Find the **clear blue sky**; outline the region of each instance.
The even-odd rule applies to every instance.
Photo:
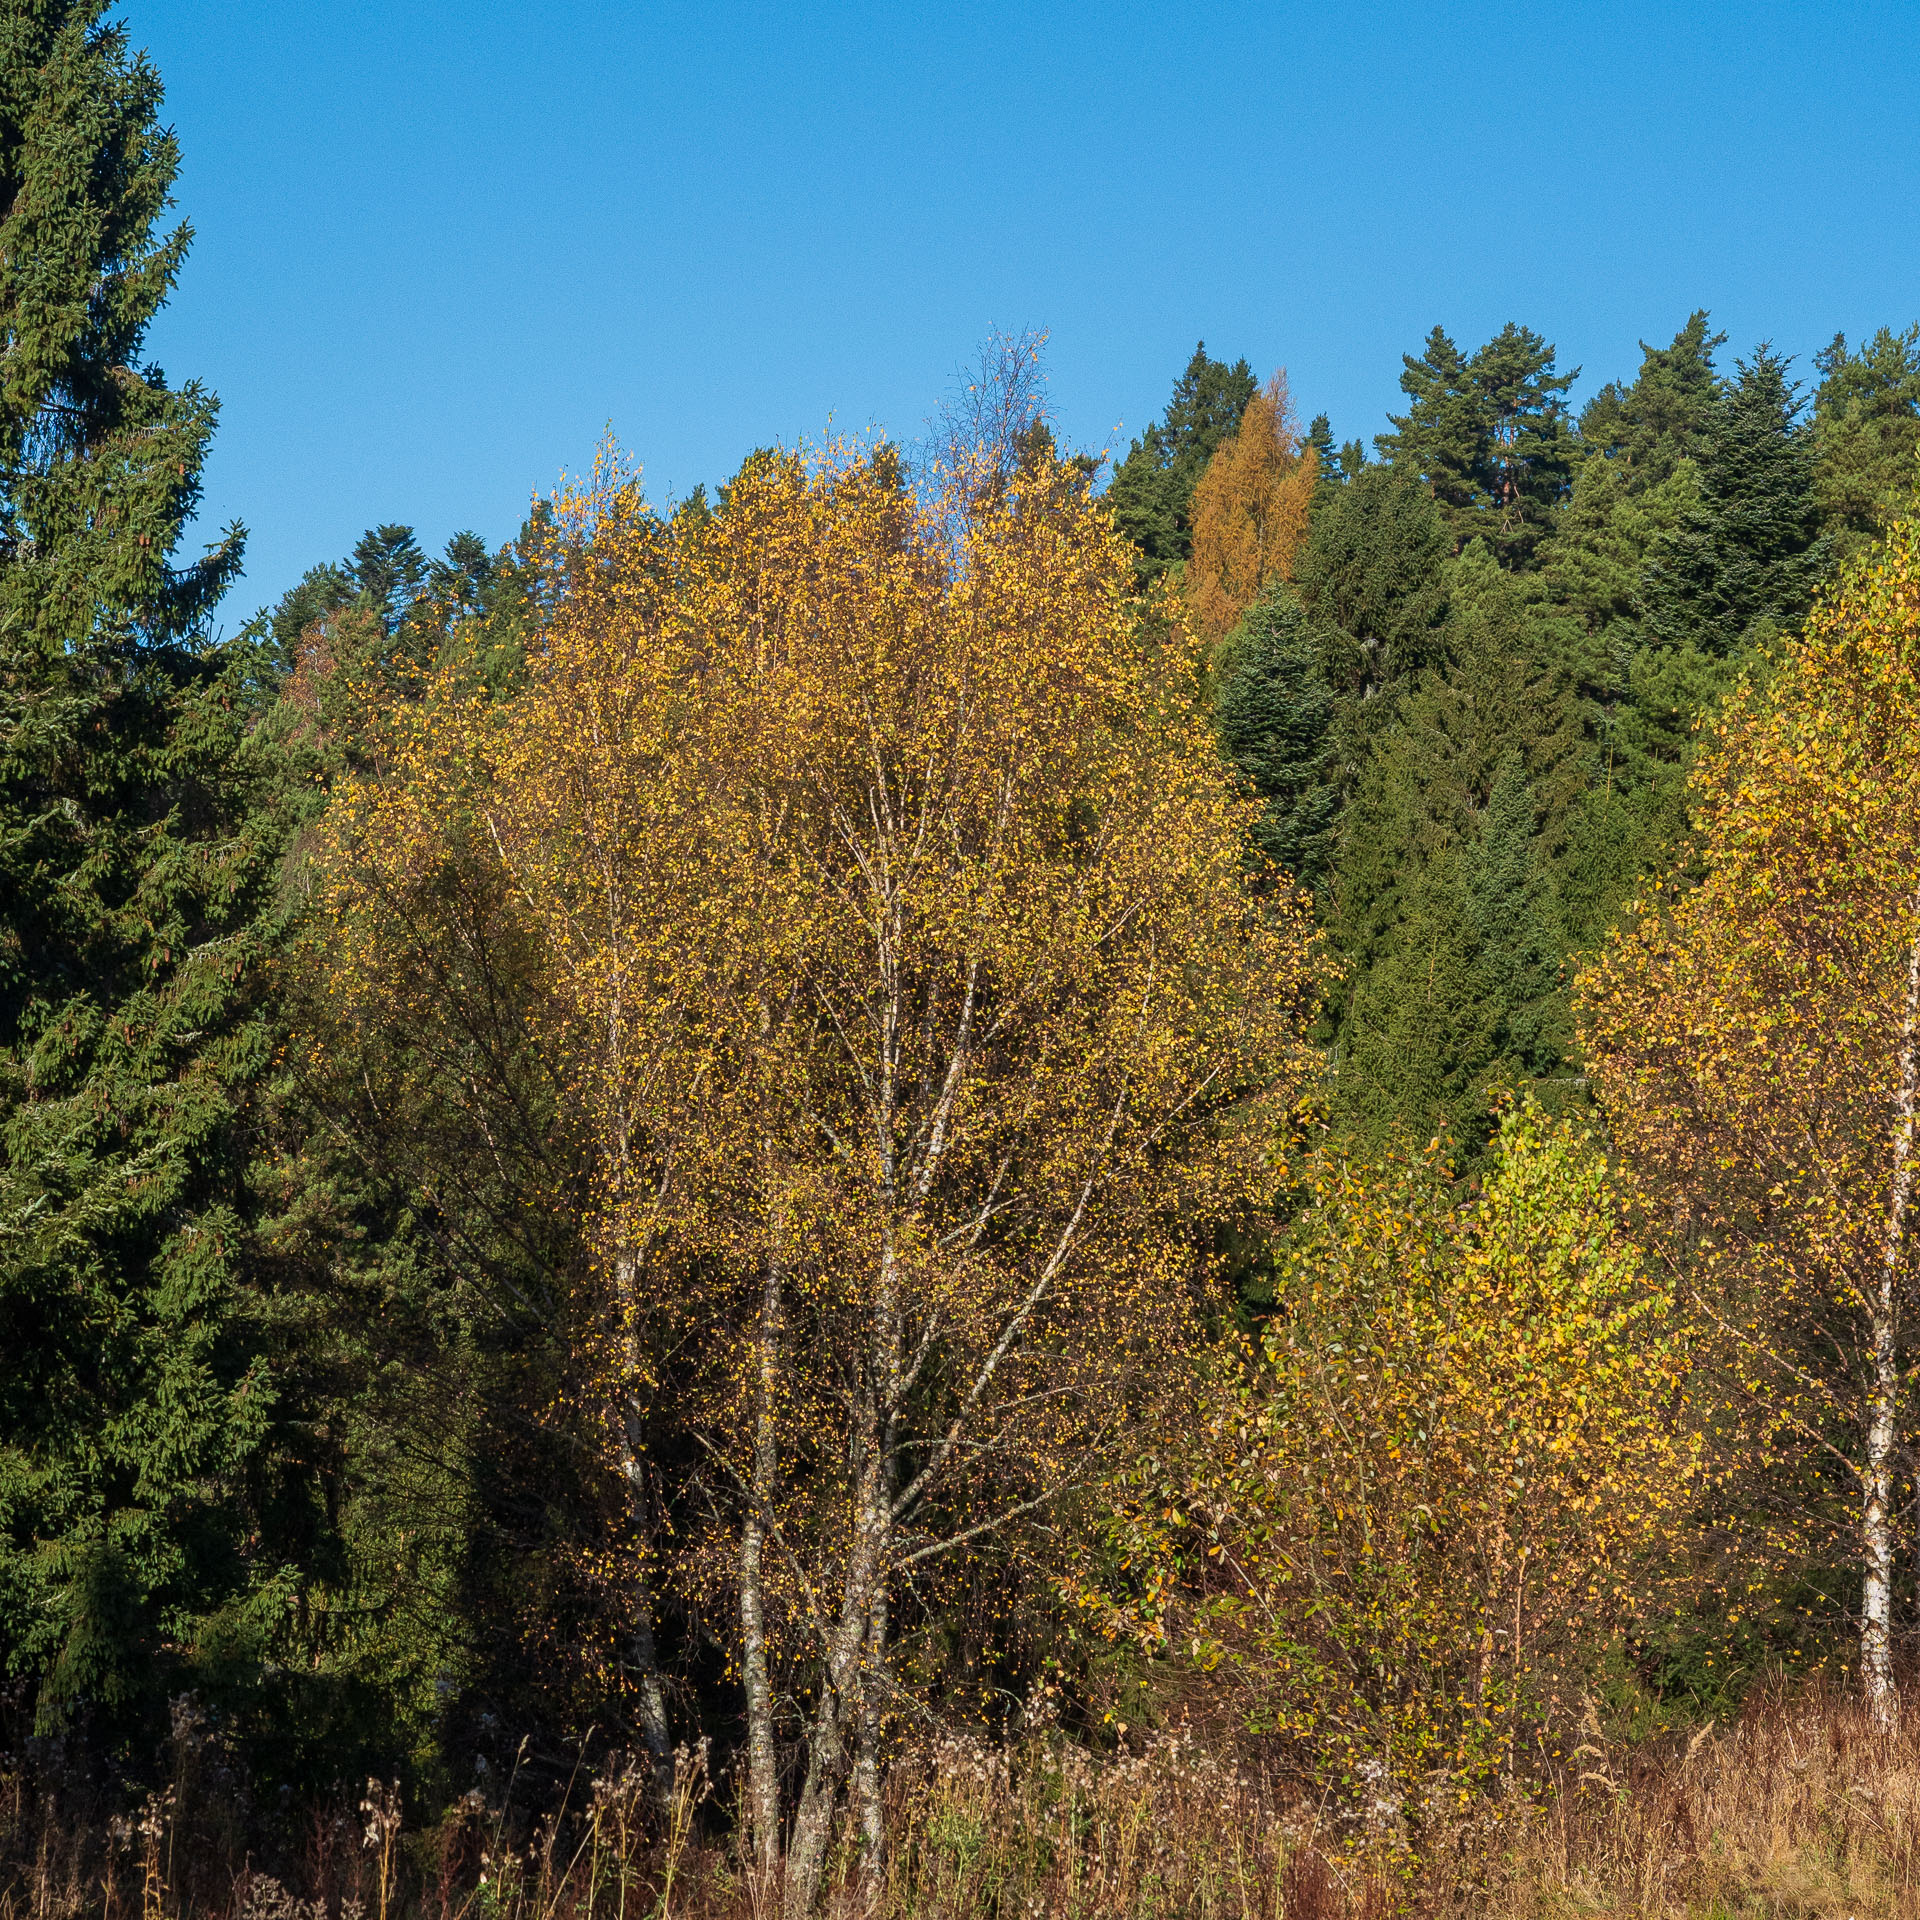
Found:
[[[1158,411],[1194,343],[1289,372],[1303,414],[1326,409],[1340,438],[1381,429],[1401,363],[1436,320],[1471,346],[1513,317],[1546,333],[1589,393],[1705,304],[1742,351],[1763,337],[1804,358],[1833,335],[1920,319],[1920,6],[1900,4],[1265,5],[644,5],[127,0],[122,17],[159,63],[185,156],[178,201],[199,237],[153,348],[174,379],[203,378],[225,401],[202,519],[249,525],[250,573],[226,609],[229,627],[377,520],[411,521],[431,547],[466,525],[498,540],[611,423],[662,500],[726,476],[749,448],[839,427],[914,435],[988,326],[1050,328],[1053,404],[1071,441],[1120,449]]]

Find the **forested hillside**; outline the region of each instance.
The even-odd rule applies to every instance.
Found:
[[[248,619],[235,611],[243,531],[187,553],[218,402],[147,361],[147,332],[188,261],[158,75],[96,0],[0,8],[0,1426],[0,1911],[291,1916],[721,1912],[1475,1912],[1548,1871],[1595,1886],[1669,1844],[1649,1807],[1691,1806],[1685,1887],[1744,1900],[1715,1829],[1825,1835],[1863,1912],[1898,1882],[1909,1732],[1920,1527],[1911,1218],[1920,1021],[1920,324],[1793,361],[1697,312],[1602,385],[1519,322],[1464,348],[1437,325],[1401,367],[1404,411],[1343,444],[1298,377],[1195,351],[1161,413],[1113,466],[1060,442],[1036,337],[998,337],[929,437],[772,447],[673,504],[613,445],[500,546],[463,532],[433,558],[396,518]],[[1834,1786],[1755,1754],[1786,1723]]]

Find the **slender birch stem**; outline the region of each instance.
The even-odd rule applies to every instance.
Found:
[[[637,1555],[645,1556],[650,1528],[650,1504],[644,1448],[643,1411],[636,1389],[641,1376],[635,1301],[637,1263],[630,1251],[623,1251],[615,1261],[617,1307],[622,1319],[622,1348],[628,1372],[619,1399],[617,1450],[621,1477],[627,1493],[629,1531]],[[635,1681],[639,1729],[651,1763],[655,1798],[663,1802],[672,1782],[672,1741],[659,1672],[653,1625],[653,1602],[642,1556],[630,1604],[629,1666]]]
[[[751,1489],[741,1533],[738,1570],[743,1682],[747,1708],[748,1810],[756,1869],[771,1890],[780,1858],[779,1798],[767,1646],[763,1563],[768,1511],[774,1496],[777,1468],[776,1426],[777,1348],[782,1303],[779,1260],[770,1252],[764,1264],[762,1303],[756,1335],[755,1421]]]
[[[1891,1178],[1880,1275],[1873,1309],[1872,1338],[1873,1377],[1864,1475],[1863,1541],[1865,1562],[1862,1639],[1862,1671],[1868,1700],[1877,1720],[1888,1727],[1898,1719],[1899,1705],[1892,1668],[1891,1611],[1893,1575],[1892,1490],[1899,1407],[1898,1334],[1898,1285],[1913,1178],[1912,1148],[1916,1105],[1916,1021],[1920,1014],[1920,895],[1915,898],[1891,1146]]]

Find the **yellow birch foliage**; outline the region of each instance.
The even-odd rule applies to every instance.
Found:
[[[1195,488],[1191,508],[1192,548],[1185,575],[1185,597],[1203,637],[1214,643],[1230,631],[1270,581],[1291,579],[1295,560],[1305,540],[1317,476],[1317,453],[1302,443],[1282,370],[1248,403],[1237,431],[1218,447]]]
[[[1768,680],[1735,691],[1691,781],[1700,841],[1696,869],[1639,902],[1577,989],[1578,1007],[1596,1084],[1617,1141],[1649,1189],[1651,1213],[1715,1328],[1721,1384],[1751,1419],[1728,1461],[1737,1472],[1748,1543],[1796,1558],[1838,1550],[1869,1562],[1885,1552],[1891,1450],[1911,1443],[1912,1265],[1904,1203],[1911,1164],[1914,1011],[1920,913],[1920,536],[1910,520],[1843,576]]]
[[[1044,461],[997,490],[958,475],[949,498],[919,507],[882,450],[750,462],[713,515],[660,520],[617,472],[557,502],[550,610],[524,694],[489,707],[445,688],[395,750],[393,777],[349,793],[335,828],[336,905],[344,912],[369,879],[427,861],[450,823],[477,822],[542,935],[566,1019],[544,1038],[590,1119],[601,1166],[599,1391],[691,1436],[709,1465],[681,1526],[687,1578],[731,1580],[740,1528],[766,1521],[773,1627],[816,1651],[822,1723],[865,1682],[842,1656],[850,1633],[884,1647],[886,1586],[910,1563],[917,1582],[1077,1484],[1180,1362],[1203,1225],[1266,1181],[1264,1141],[1311,1073],[1312,931],[1303,902],[1249,886],[1246,802],[1227,779],[1195,698],[1198,650],[1176,615],[1144,638],[1126,552],[1072,470]]]
[[[1253,1727],[1277,1736],[1304,1772],[1339,1791],[1395,1807],[1417,1781],[1430,1793],[1469,1792],[1498,1772],[1553,1758],[1558,1737],[1580,1717],[1583,1684],[1682,1516],[1693,1450],[1679,1419],[1687,1352],[1669,1291],[1628,1240],[1598,1142],[1528,1103],[1507,1115],[1481,1193],[1462,1200],[1438,1147],[1365,1163],[1327,1156],[1314,1168],[1311,1205],[1285,1241],[1268,1333],[1213,1399],[1206,1451],[1188,1458],[1175,1481],[1124,1512],[1118,1538],[1138,1574],[1130,1629],[1198,1660]]]

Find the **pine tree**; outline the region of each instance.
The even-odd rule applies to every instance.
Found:
[[[0,390],[0,1275],[8,1363],[0,1372],[0,1641],[10,1671],[35,1685],[43,1723],[82,1703],[107,1716],[161,1696],[183,1665],[245,1641],[248,1603],[279,1582],[256,1479],[276,1399],[244,1283],[251,1218],[247,1099],[272,1055],[258,988],[278,839],[262,801],[272,782],[246,738],[241,664],[203,641],[206,617],[240,564],[240,531],[181,568],[171,561],[195,505],[216,402],[193,383],[175,391],[140,355],[143,335],[182,266],[189,234],[159,229],[179,155],[160,119],[160,80],[98,0],[7,5],[0,45],[0,302],[8,348]]]
[[[1402,388],[1409,398],[1408,413],[1389,417],[1394,430],[1375,441],[1383,460],[1423,481],[1443,510],[1458,553],[1474,538],[1484,538],[1503,565],[1520,569],[1530,564],[1569,488],[1579,449],[1563,397],[1579,373],[1556,374],[1554,348],[1533,331],[1510,323],[1468,360],[1438,326],[1430,334],[1422,357],[1403,356]]]
[[[1118,526],[1140,552],[1135,571],[1144,585],[1190,555],[1192,534],[1187,510],[1195,488],[1219,444],[1235,431],[1260,386],[1245,358],[1231,365],[1209,358],[1201,341],[1174,389],[1166,413],[1137,439],[1115,472],[1104,499]]]
[[[1478,477],[1485,504],[1482,533],[1495,557],[1508,567],[1527,567],[1553,525],[1554,514],[1569,493],[1579,448],[1563,397],[1580,372],[1555,373],[1555,349],[1535,332],[1510,323],[1472,358],[1469,371],[1485,420],[1486,444]]]

